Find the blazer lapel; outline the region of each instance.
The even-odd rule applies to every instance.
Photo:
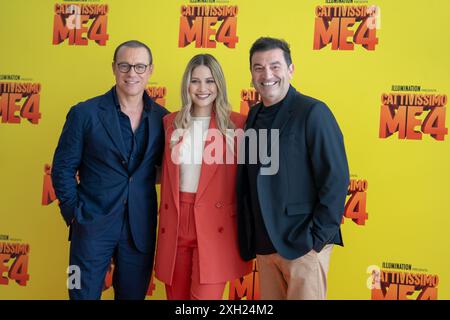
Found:
[[[161,119],[157,114],[155,109],[152,104],[154,103],[150,101],[151,105],[151,109],[147,111],[145,111],[147,114],[148,134],[148,140],[146,150],[144,155],[144,159],[146,157],[148,153],[152,150],[155,143],[159,136],[159,132],[161,129],[162,123]]]
[[[181,141],[180,141],[172,148],[170,148],[170,143],[172,134],[174,130],[173,122],[171,123],[168,128],[165,134],[165,148],[163,157],[169,178],[171,191],[173,198],[178,213],[179,215],[179,188],[180,184],[179,171],[179,165],[175,164],[172,160],[172,152],[174,152],[173,157],[178,160],[178,154]]]
[[[125,147],[122,136],[120,128],[118,116],[117,112],[115,108],[114,100],[112,96],[112,91],[109,91],[104,97],[100,103],[100,108],[99,117],[101,122],[105,128],[113,143],[119,151],[125,161],[127,157],[125,150]]]
[[[210,181],[214,175],[218,168],[219,164],[215,161],[210,164],[205,163],[204,159],[205,155],[205,149],[212,143],[216,143],[216,141],[212,142],[211,140],[213,136],[213,131],[217,132],[217,126],[215,114],[213,111],[211,114],[211,118],[207,136],[203,151],[203,156],[200,176],[197,191],[195,202],[197,203],[200,198],[205,191]],[[224,152],[226,147],[226,143],[225,139],[221,135],[222,141],[222,146],[221,150],[215,149],[215,152],[220,152],[220,156],[223,162],[224,160]],[[216,154],[214,158],[218,157]],[[216,129],[216,130],[209,130],[211,129]]]
[[[245,124],[244,131],[252,127],[256,119],[256,115],[257,115],[259,111],[262,106],[262,103],[258,103],[250,109],[247,120]]]
[[[280,107],[279,111],[278,111],[272,124],[271,129],[276,129],[280,130],[280,135],[281,133],[290,118],[290,116],[293,110],[293,106],[291,102],[292,98],[295,94],[295,90],[291,85],[286,96]]]

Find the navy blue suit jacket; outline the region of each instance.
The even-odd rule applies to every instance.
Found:
[[[127,157],[119,123],[118,114],[113,97],[114,88],[105,94],[78,104],[69,110],[54,156],[52,170],[52,181],[64,220],[69,226],[74,218],[78,225],[77,229],[81,236],[92,238],[100,238],[116,219],[123,216],[127,205],[131,231],[136,247],[142,252],[151,252],[154,248],[156,230],[157,202],[155,186],[156,166],[161,164],[164,141],[162,118],[168,113],[166,109],[152,101],[144,91],[144,103],[150,106],[148,113],[148,145],[140,164],[134,172],[128,172]],[[79,182],[76,176],[77,171]]]
[[[340,228],[349,181],[349,172],[342,134],[336,121],[328,107],[322,102],[299,93],[291,86],[272,124],[272,129],[279,129],[279,171],[273,175],[261,175],[261,167],[257,177],[257,192],[263,218],[269,237],[278,253],[286,259],[296,259],[313,249],[319,252],[328,243],[342,244]],[[253,220],[250,205],[246,167],[242,163],[238,168],[237,188],[238,196],[238,231],[240,252],[243,259],[249,260],[255,257],[253,234]],[[261,103],[251,108],[245,128],[251,128],[262,105]]]

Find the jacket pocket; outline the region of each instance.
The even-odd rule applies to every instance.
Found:
[[[301,203],[296,203],[288,204],[286,208],[286,212],[288,216],[291,216],[305,214],[310,214],[313,212],[315,203],[313,202],[305,202]]]

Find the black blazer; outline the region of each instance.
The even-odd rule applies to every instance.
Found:
[[[349,172],[342,134],[332,113],[323,102],[299,93],[291,86],[272,124],[272,129],[279,129],[279,168],[275,174],[267,175],[262,174],[261,170],[274,164],[261,165],[257,178],[257,191],[264,223],[274,247],[280,255],[287,259],[298,258],[313,249],[318,252],[327,244],[331,243],[343,245],[340,230],[349,181]],[[253,219],[250,210],[250,196],[246,168],[245,164],[239,164],[237,180],[238,204],[238,233],[240,252],[243,259],[248,260],[255,258],[253,240]],[[245,129],[251,128],[262,105],[260,102],[250,110]],[[268,143],[268,151],[272,147]]]

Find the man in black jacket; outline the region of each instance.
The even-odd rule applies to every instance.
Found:
[[[249,131],[256,130],[260,157],[253,165],[248,151],[255,150],[248,142],[244,143],[246,162],[238,166],[238,221],[239,243],[242,258],[246,260],[257,258],[260,278],[261,299],[325,299],[328,267],[333,244],[343,245],[340,229],[349,179],[349,174],[342,133],[332,113],[323,102],[299,93],[290,84],[294,69],[291,58],[289,46],[285,41],[272,38],[259,38],[250,49],[250,65],[253,84],[260,95],[262,102],[251,108],[245,128],[247,137]],[[266,128],[269,133],[267,140],[260,138]],[[267,154],[267,158],[261,158],[261,154]]]

